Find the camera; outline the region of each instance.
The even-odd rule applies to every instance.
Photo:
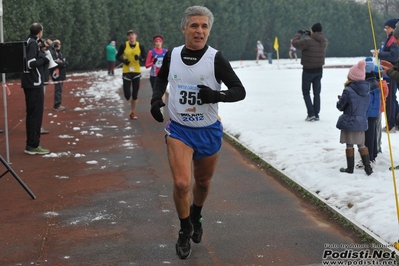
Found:
[[[310,36],[311,34],[309,30],[298,30],[298,33]]]
[[[38,45],[40,49],[41,49],[48,46],[48,44],[45,39],[38,39],[37,42]]]
[[[54,42],[53,45],[54,48],[58,48],[59,47],[59,43],[58,42]]]
[[[39,39],[41,38],[37,39],[37,43],[39,46],[43,46],[44,44],[44,39]]]

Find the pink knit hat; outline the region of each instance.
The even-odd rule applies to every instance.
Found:
[[[348,74],[348,78],[352,80],[352,81],[356,81],[365,80],[365,68],[366,62],[363,60],[361,60],[355,65],[351,67]]]

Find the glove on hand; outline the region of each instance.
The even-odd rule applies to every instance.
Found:
[[[123,62],[123,64],[128,65],[130,64],[130,61],[128,59],[124,59]]]
[[[138,61],[141,60],[141,56],[140,56],[136,54],[134,58],[136,58],[134,59]]]
[[[219,91],[215,91],[208,87],[204,85],[197,85],[198,88],[200,88],[198,95],[202,102],[203,103],[216,103],[220,101],[220,93]]]
[[[156,64],[157,60],[156,56],[153,60],[153,64]]]
[[[151,103],[151,113],[154,119],[159,122],[163,122],[164,120],[163,114],[162,113],[160,109],[161,107],[165,106],[165,104],[162,100],[158,99],[159,100],[152,100]]]

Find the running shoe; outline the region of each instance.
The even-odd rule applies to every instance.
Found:
[[[35,148],[29,147],[31,146],[26,146],[25,150],[24,152],[31,155],[42,155],[50,153],[51,152],[47,149],[42,148],[39,146]]]
[[[179,231],[179,235],[178,240],[176,244],[176,252],[177,256],[181,259],[186,259],[190,256],[191,252],[191,245],[190,240],[192,233],[192,231],[184,230],[186,229],[182,229]]]
[[[137,116],[133,113],[135,112],[131,112],[129,116],[131,120],[137,120]]]

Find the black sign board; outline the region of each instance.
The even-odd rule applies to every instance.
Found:
[[[18,41],[19,42],[14,42],[0,43],[0,73],[19,73],[27,71],[26,54],[26,42]]]

